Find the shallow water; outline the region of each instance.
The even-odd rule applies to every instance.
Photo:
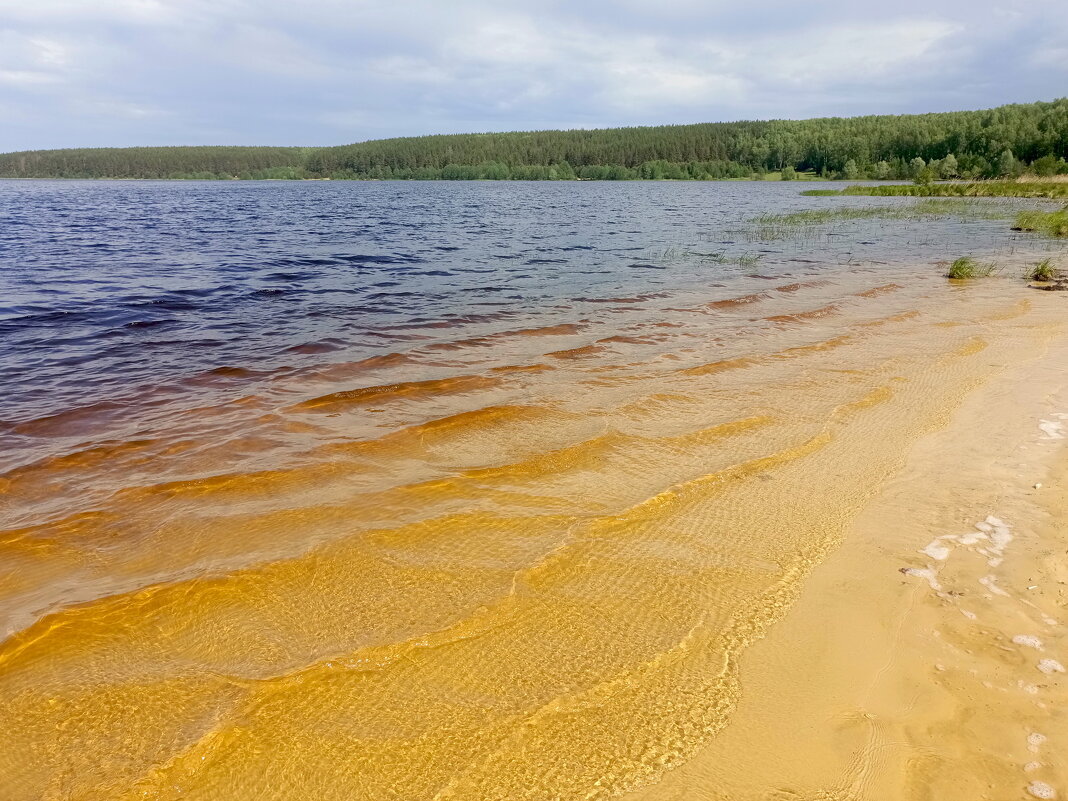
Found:
[[[105,183],[0,182],[0,293],[3,529],[0,533],[0,767],[10,799],[67,798],[572,799],[606,797],[647,785],[696,756],[730,721],[742,695],[738,658],[792,607],[809,573],[841,543],[854,519],[904,463],[911,446],[999,369],[1054,337],[1063,301],[1004,277],[966,287],[945,282],[935,261],[969,252],[1018,265],[1053,246],[1009,233],[1005,220],[852,221],[765,242],[748,221],[763,213],[847,205],[909,204],[911,199],[802,198],[786,184]]]

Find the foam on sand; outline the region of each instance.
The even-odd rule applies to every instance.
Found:
[[[1052,675],[1056,673],[1065,673],[1066,671],[1065,667],[1058,661],[1054,659],[1047,658],[1041,660],[1037,663],[1037,667],[1043,674]]]
[[[1011,639],[1015,644],[1036,649],[1037,650],[1043,650],[1043,645],[1042,640],[1037,637],[1030,635],[1016,635]]]

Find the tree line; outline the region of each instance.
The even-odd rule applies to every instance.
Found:
[[[13,178],[121,178],[144,179],[206,179],[229,178],[266,179],[302,178],[308,176],[303,164],[313,149],[296,147],[176,146],[172,147],[93,148],[28,151],[0,154],[0,177]]]
[[[1068,172],[1068,97],[1056,101],[1009,105],[989,110],[889,116],[758,121],[601,129],[441,135],[387,139],[323,148],[227,147],[110,148],[31,151],[0,155],[0,177],[69,178],[155,178],[513,180],[621,180],[654,179],[697,180],[763,177],[771,173],[787,180],[803,176],[839,179],[919,179],[1012,177],[1028,171],[1044,176]]]

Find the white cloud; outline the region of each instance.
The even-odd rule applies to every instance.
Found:
[[[149,24],[162,24],[176,22],[196,7],[205,7],[201,0],[190,0],[186,2],[165,2],[161,0],[0,0],[0,17],[6,24],[27,23],[46,23],[66,25],[74,22],[83,23],[87,21],[102,22]]]
[[[766,80],[779,80],[802,85],[820,85],[845,79],[852,83],[881,77],[903,70],[912,73],[931,59],[938,60],[939,56],[936,47],[961,30],[959,25],[935,19],[895,21],[883,24],[853,25],[837,25],[806,32],[799,36],[788,35],[759,40],[745,53],[746,69]]]
[[[36,59],[41,65],[60,68],[67,66],[69,52],[67,47],[57,41],[41,38],[29,38],[28,43],[37,49]]]
[[[54,83],[59,80],[57,76],[46,72],[25,70],[10,70],[0,69],[0,84],[5,84],[13,86],[27,86]]]
[[[0,107],[11,108],[21,125],[0,131],[0,150],[44,146],[203,142],[331,143],[390,135],[543,127],[587,127],[726,119],[937,110],[1033,100],[1063,94],[1068,26],[1055,0],[1005,0],[989,14],[977,14],[966,0],[898,0],[893,5],[763,0],[746,5],[689,0],[539,0],[302,0],[0,0]]]

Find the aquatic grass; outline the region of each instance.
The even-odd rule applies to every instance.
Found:
[[[1068,237],[1068,207],[1061,210],[1052,212],[1046,212],[1034,210],[1025,211],[1018,214],[1013,230],[1034,232],[1053,237]]]
[[[827,236],[826,232],[819,229],[818,225],[787,221],[782,223],[772,222],[761,223],[755,226],[739,229],[729,229],[723,233],[736,237],[740,237],[751,243],[764,243],[786,239],[805,241],[813,243],[823,240]]]
[[[1025,276],[1030,281],[1049,282],[1053,281],[1057,278],[1058,272],[1056,268],[1052,265],[1052,260],[1047,258],[1029,269]]]
[[[731,263],[733,263],[743,267],[753,267],[757,265],[764,256],[761,254],[754,254],[746,253],[732,258]]]
[[[667,248],[655,255],[655,260],[662,262],[695,262],[707,264],[726,265],[735,265],[743,267],[753,267],[762,259],[762,254],[754,254],[747,252],[735,255],[728,255],[725,250],[711,251],[699,251],[673,246]]]
[[[1008,218],[1012,214],[1009,210],[999,206],[991,206],[979,201],[964,199],[925,199],[906,205],[850,207],[806,210],[784,214],[764,214],[749,220],[764,230],[785,232],[829,224],[841,221],[878,219],[912,221],[951,216],[973,219],[979,218],[988,219]]]
[[[813,189],[800,192],[801,196],[836,196],[842,194],[842,190],[832,189]]]
[[[998,268],[992,263],[981,263],[970,257],[962,257],[955,260],[950,266],[946,274],[946,278],[957,280],[965,280],[991,276]]]

